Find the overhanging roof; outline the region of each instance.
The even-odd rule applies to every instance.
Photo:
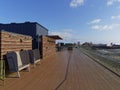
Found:
[[[52,38],[58,40],[56,39],[62,40],[62,38],[60,36],[56,35],[48,35],[48,37]]]

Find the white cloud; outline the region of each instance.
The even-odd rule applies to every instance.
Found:
[[[67,42],[71,42],[76,41],[75,36],[76,36],[74,32],[74,30],[68,29],[63,29],[65,30],[57,31],[50,32],[50,35],[58,35],[63,38],[63,41]]]
[[[120,19],[120,15],[116,15],[118,16],[111,16],[111,19]]]
[[[109,6],[113,4],[113,0],[108,0],[107,5]]]
[[[70,3],[70,7],[74,8],[80,6],[84,4],[84,0],[72,0]]]
[[[110,6],[114,4],[112,3],[115,3],[120,2],[120,0],[107,0],[107,5]]]
[[[90,22],[87,24],[96,24],[101,22],[101,19],[95,19]]]
[[[109,25],[95,25],[91,27],[92,29],[97,30],[102,30],[100,31],[107,30],[114,30],[120,28],[120,24],[111,24]]]

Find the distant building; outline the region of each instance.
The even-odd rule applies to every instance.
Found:
[[[94,44],[93,43],[92,48],[105,49],[110,48],[106,45],[108,44]]]
[[[91,47],[92,45],[92,43],[86,42],[81,45],[84,46]]]
[[[65,43],[65,46],[68,47],[73,47],[74,45],[74,43]]]
[[[111,48],[116,49],[120,49],[120,45],[118,45],[114,44],[114,46],[113,44]]]

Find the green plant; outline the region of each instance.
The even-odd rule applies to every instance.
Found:
[[[4,60],[0,60],[0,80],[4,80],[5,78],[5,61]]]

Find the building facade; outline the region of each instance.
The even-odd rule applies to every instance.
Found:
[[[31,50],[32,48],[32,37],[27,35],[25,35],[14,33],[9,32],[5,31],[0,31],[0,60],[4,59],[3,56],[4,58],[4,54],[5,56],[7,52],[15,51],[19,51],[23,49],[24,50]]]
[[[32,36],[33,40],[31,41],[33,42],[32,47],[33,49],[38,48],[40,48],[40,41],[41,41],[39,37],[41,36],[45,36],[48,35],[48,29],[36,22],[27,22],[23,23],[16,23],[4,24],[0,24],[0,30],[3,30],[15,33],[26,35]]]
[[[56,50],[56,46],[55,48],[56,44],[55,41],[58,39],[62,39],[62,38],[56,35],[57,36],[52,36],[48,35],[48,29],[39,24],[40,23],[34,22],[26,22],[24,23],[16,23],[4,24],[0,24],[0,30],[4,30],[10,32],[21,34],[26,35],[28,35],[32,37],[32,49],[36,49],[37,48],[39,49],[41,54],[41,58],[43,58],[49,56],[49,54],[54,54]]]

